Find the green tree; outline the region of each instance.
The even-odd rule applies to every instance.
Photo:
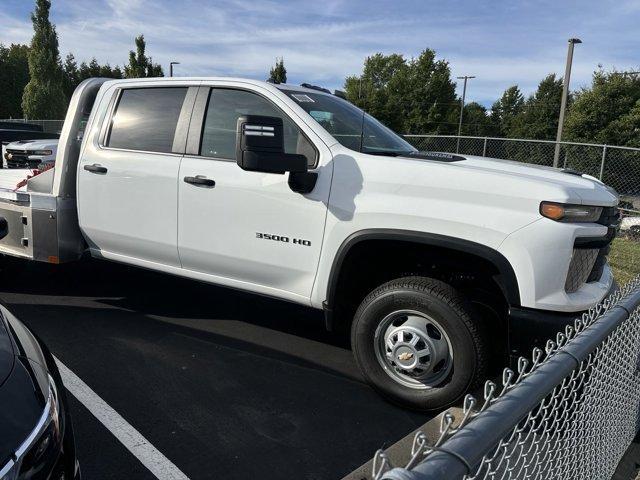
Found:
[[[626,75],[616,71],[606,72],[601,69],[594,73],[591,87],[582,90],[577,93],[568,113],[564,128],[563,138],[569,140],[627,146],[640,146],[640,137],[637,124],[640,95],[640,79],[636,76]]]
[[[64,89],[67,96],[69,99],[77,87],[81,82],[89,78],[101,77],[106,78],[114,78],[118,79],[123,77],[121,69],[117,66],[113,68],[108,64],[100,65],[94,57],[89,63],[83,62],[78,66],[76,61],[74,55],[70,53],[67,56],[63,65]]]
[[[79,72],[78,68],[77,63],[73,54],[69,53],[65,58],[65,61],[63,65],[63,86],[66,97],[70,99],[75,89],[80,82],[79,79]]]
[[[524,97],[517,85],[513,85],[505,90],[500,99],[492,105],[490,119],[493,126],[494,135],[499,136],[509,136],[512,128],[514,120],[523,110],[525,102]]]
[[[22,101],[22,108],[25,117],[39,119],[59,119],[64,117],[67,101],[64,93],[62,81],[62,68],[59,54],[57,33],[49,18],[51,4],[49,0],[36,0],[36,7],[31,16],[34,29],[34,34],[29,52],[28,59],[30,79],[24,90]]]
[[[562,139],[591,143],[599,143],[635,147],[640,147],[640,78],[615,71],[605,72],[601,68],[593,74],[591,86],[578,92],[568,112]],[[603,181],[613,186],[621,192],[637,192],[640,184],[640,165],[634,152],[616,150],[614,154],[609,154],[606,159]],[[570,156],[571,148],[567,153],[569,165],[581,171],[598,176],[601,164],[601,155],[598,150],[575,147],[576,153]]]
[[[125,66],[124,73],[125,78],[163,77],[164,75],[162,68],[159,64],[153,63],[152,58],[146,56],[146,43],[143,34],[135,38],[136,51],[130,51],[129,56],[129,64]]]
[[[563,85],[562,79],[556,78],[556,74],[550,74],[541,81],[535,93],[528,98],[523,106],[522,111],[515,116],[508,132],[509,137],[520,138],[546,140],[554,140],[556,136]]]
[[[408,71],[409,67],[403,56],[398,54],[386,55],[379,53],[366,58],[362,76],[351,76],[346,79],[344,88],[347,99],[380,120],[395,131],[402,131],[405,127],[405,113],[409,104],[409,98],[403,97],[407,92]]]
[[[29,74],[28,57],[29,47],[25,45],[12,44],[8,48],[0,44],[0,118],[21,118],[23,114],[21,102],[24,89],[29,80]]]
[[[455,84],[452,80],[448,62],[436,59],[435,51],[426,48],[418,57],[408,60],[399,54],[386,55],[379,53],[369,57],[365,61],[362,75],[347,77],[344,88],[348,100],[362,108],[394,130],[400,133],[451,133],[455,131],[456,115],[459,109],[455,92]]]
[[[449,133],[455,133],[459,114],[459,103],[455,92],[456,84],[452,79],[449,64],[446,60],[436,60],[434,50],[426,49],[419,56],[410,63],[409,97],[411,101],[411,108],[409,112],[407,124],[403,133],[420,133],[431,132],[444,134]]]
[[[475,136],[487,136],[494,135],[494,128],[490,117],[485,107],[476,102],[471,102],[465,105],[464,109],[462,131],[462,135]]]
[[[287,82],[287,71],[284,65],[282,56],[280,59],[276,58],[275,66],[270,69],[270,73],[269,77],[267,81],[272,83],[279,84],[283,84]]]

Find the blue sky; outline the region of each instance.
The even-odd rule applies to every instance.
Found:
[[[592,71],[598,67],[640,70],[640,36],[637,32],[640,18],[640,0],[528,1],[492,1],[470,0],[441,1],[323,0],[314,1],[230,0],[213,1],[195,0],[52,0],[52,20],[57,24],[62,56],[71,50],[79,61],[96,56],[99,62],[123,65],[138,33],[145,33],[149,53],[168,70],[168,61],[181,61],[175,73],[182,76],[231,75],[264,79],[276,56],[284,56],[290,83],[310,82],[333,88],[341,87],[345,76],[360,73],[364,57],[376,52],[401,53],[409,57],[428,47],[435,49],[439,57],[449,61],[454,75],[477,75],[469,84],[467,99],[489,105],[510,85],[518,84],[525,93],[532,92],[541,78],[551,72],[563,74],[567,39],[577,35],[584,43],[576,47],[572,84],[573,89],[589,84]],[[0,0],[0,43],[28,42],[32,34],[29,13],[33,6],[32,0]]]

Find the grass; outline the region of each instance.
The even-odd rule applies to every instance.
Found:
[[[640,273],[640,241],[634,240],[627,238],[617,238],[612,245],[612,249],[609,258],[610,263],[613,270],[614,276],[619,284],[623,285]]]

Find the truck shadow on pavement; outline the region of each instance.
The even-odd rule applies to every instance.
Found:
[[[322,314],[308,308],[121,265],[92,261],[55,269],[30,267],[1,273],[0,300],[47,343],[56,355],[191,478],[340,478],[369,459],[378,448],[394,442],[422,424],[428,416],[405,411],[384,401],[362,381],[345,340],[325,331]],[[83,471],[99,472],[102,459],[83,457]],[[79,441],[80,454],[93,443],[88,437]]]

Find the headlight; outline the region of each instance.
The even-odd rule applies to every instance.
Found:
[[[36,150],[32,152],[31,155],[42,156],[48,156],[52,154],[53,153],[52,150]]]
[[[49,396],[47,402],[39,420],[34,429],[13,454],[12,459],[7,462],[0,470],[0,480],[13,480],[17,479],[21,471],[22,466],[26,456],[40,457],[47,448],[52,440],[60,441],[60,410],[57,390],[53,379],[49,375]]]
[[[596,206],[564,204],[549,202],[542,202],[540,205],[540,214],[547,218],[560,222],[575,223],[580,222],[589,223],[596,222],[601,216],[603,208]]]

